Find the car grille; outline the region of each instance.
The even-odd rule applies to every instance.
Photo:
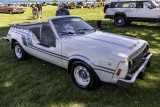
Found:
[[[148,49],[146,47],[141,53],[134,58],[132,60],[132,65],[130,69],[131,72],[140,62],[144,56]]]

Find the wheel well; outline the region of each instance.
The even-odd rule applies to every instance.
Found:
[[[15,39],[12,39],[11,42],[11,49],[13,49],[14,43],[17,42]]]
[[[70,73],[72,65],[71,67],[71,65],[76,61],[81,61],[87,63],[85,61],[78,59],[71,59],[68,64],[68,68],[67,72]]]
[[[68,72],[68,74],[71,73],[71,65],[76,61],[81,61],[85,63],[93,70],[93,74],[94,72],[95,74],[98,78],[100,80],[99,76],[97,74],[88,63],[87,63],[83,60],[79,59],[71,59],[68,64],[67,74]]]
[[[123,14],[115,14],[114,16],[114,20],[117,16],[121,16],[125,18],[126,20],[126,16]]]

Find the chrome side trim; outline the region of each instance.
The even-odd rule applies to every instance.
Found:
[[[150,52],[149,55],[146,57],[144,62],[141,66],[134,74],[130,80],[124,79],[120,79],[117,81],[117,85],[118,85],[128,88],[133,85],[139,74],[143,72],[146,66],[149,61],[149,60],[152,55]]]

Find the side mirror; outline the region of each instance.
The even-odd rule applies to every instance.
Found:
[[[153,9],[153,6],[152,5],[148,5],[149,10],[150,9]]]

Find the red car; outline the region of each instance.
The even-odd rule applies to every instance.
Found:
[[[11,5],[7,4],[9,5],[5,4],[0,4],[0,12],[11,13],[9,14],[16,13],[24,13],[26,10],[26,8],[22,7],[16,7],[15,5]]]

